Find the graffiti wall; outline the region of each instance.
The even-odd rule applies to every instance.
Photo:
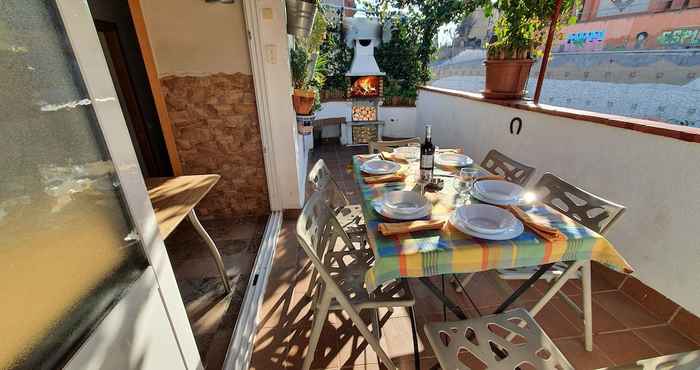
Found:
[[[560,51],[572,52],[585,51],[598,51],[603,49],[603,44],[605,37],[605,31],[601,30],[595,31],[570,33],[565,36],[565,41],[560,46]]]
[[[700,27],[695,28],[687,28],[671,30],[663,32],[657,37],[656,41],[659,47],[671,49],[680,49],[700,47]]]

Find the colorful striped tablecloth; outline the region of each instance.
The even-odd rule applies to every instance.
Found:
[[[367,226],[368,240],[375,254],[375,263],[365,277],[367,287],[370,291],[384,283],[400,277],[418,277],[457,273],[468,273],[500,268],[509,268],[540,265],[560,261],[595,260],[617,271],[632,273],[632,268],[605,238],[545,205],[536,205],[526,210],[530,214],[563,232],[568,239],[556,242],[545,242],[528,229],[517,238],[505,241],[491,241],[475,238],[460,232],[447,221],[442,230],[417,232],[385,237],[378,232],[378,224],[388,222],[373,210],[372,201],[382,197],[385,192],[399,190],[412,190],[415,186],[414,176],[410,176],[403,182],[376,184],[372,185],[364,183],[360,170],[361,163],[374,157],[366,155],[357,155],[353,157],[354,176],[361,192],[363,212]],[[432,219],[447,219],[455,207],[457,195],[453,187],[453,178],[443,177],[445,184],[443,190],[437,193],[425,193],[426,197],[433,203]]]

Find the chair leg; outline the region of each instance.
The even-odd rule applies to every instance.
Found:
[[[476,274],[472,273],[470,273],[465,275],[465,277],[458,281],[459,277],[455,274],[453,274],[452,278],[452,282],[455,286],[455,291],[458,292],[462,292],[462,287],[466,287],[470,282],[474,276]]]
[[[593,350],[592,321],[592,297],[591,274],[591,265],[590,261],[586,261],[582,267],[583,308],[584,318],[585,346],[586,350],[590,352]]]
[[[320,304],[314,312],[313,317],[313,321],[307,353],[303,363],[302,370],[310,370],[315,355],[315,351],[321,334],[322,329],[327,317],[332,295],[326,290],[324,289]]]
[[[412,333],[414,354],[415,370],[420,370],[420,360],[419,351],[417,325],[415,317],[415,313],[412,305],[407,307],[407,308],[411,322]]]
[[[378,338],[371,333],[364,321],[353,307],[347,306],[341,301],[341,305],[352,321],[365,339],[373,349],[382,363],[390,370],[398,370],[397,366],[394,364],[386,353],[381,347]]]
[[[306,297],[312,297],[314,289],[316,285],[317,274],[315,269],[311,265],[311,277],[306,291],[305,294]]]
[[[379,310],[378,308],[373,310],[372,315],[372,324],[374,333],[377,338],[381,338],[381,332],[380,323]]]

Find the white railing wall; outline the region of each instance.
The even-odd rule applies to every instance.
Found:
[[[700,144],[589,122],[511,108],[431,91],[421,90],[417,104],[416,132],[421,134],[423,125],[429,123],[433,125],[434,142],[441,147],[461,147],[478,162],[493,147],[516,159],[537,168],[532,185],[544,172],[551,172],[594,193],[627,206],[628,211],[609,232],[608,237],[636,270],[635,276],[695,314],[700,314],[700,283],[697,273],[700,263]],[[523,121],[521,134],[517,135],[510,134],[510,121],[519,116]]]

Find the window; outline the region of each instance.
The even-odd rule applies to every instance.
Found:
[[[700,108],[696,105],[700,98],[700,27],[696,24],[700,16],[700,8],[685,8],[670,12],[657,12],[660,1],[646,0],[632,0],[622,1],[602,0],[596,9],[592,9],[593,19],[564,28],[561,39],[554,41],[539,103],[583,110],[652,120],[700,128]],[[433,66],[433,86],[479,93],[484,86],[483,48],[454,48],[449,40],[443,40],[440,56]],[[528,86],[528,98],[533,94],[540,62],[533,65]],[[481,23],[486,26],[469,28],[471,35],[478,30],[484,40],[489,34],[490,20],[482,18]],[[455,39],[463,38],[463,34],[456,32]]]

